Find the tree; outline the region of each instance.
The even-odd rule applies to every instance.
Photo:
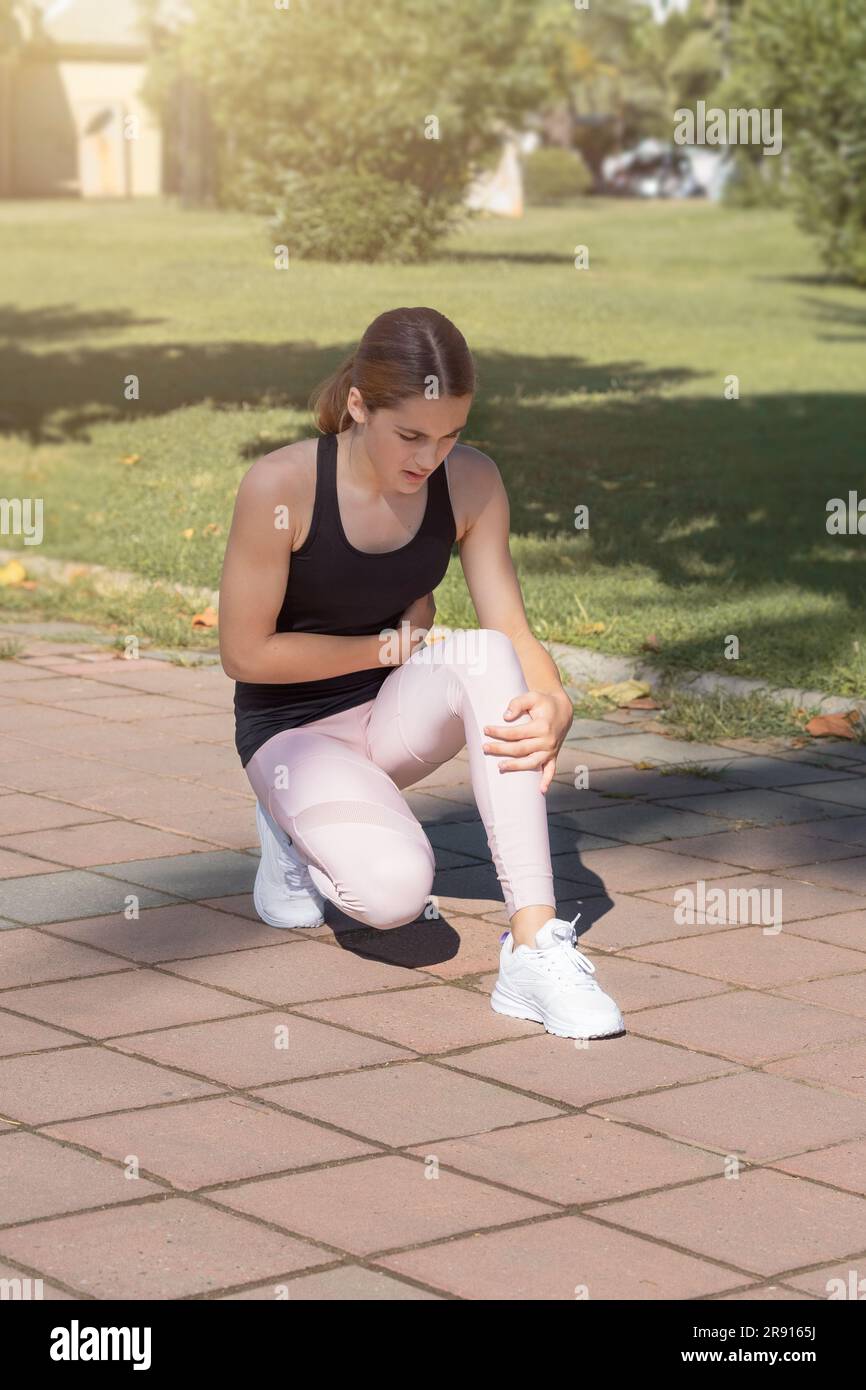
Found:
[[[187,74],[203,89],[219,136],[220,187],[222,202],[272,214],[296,251],[336,258],[422,255],[455,219],[469,181],[499,155],[503,131],[518,126],[546,97],[545,44],[535,22],[535,0],[377,0],[376,5],[359,5],[348,0],[293,0],[286,9],[254,0],[189,0],[191,19],[154,61]],[[357,235],[353,230],[352,208],[357,208]]]
[[[859,0],[747,0],[733,32],[735,59],[731,90],[739,94],[739,105],[782,110],[784,152],[789,165],[791,194],[800,224],[819,238],[826,267],[866,286],[866,9]]]

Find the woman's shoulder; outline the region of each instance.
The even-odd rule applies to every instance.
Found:
[[[447,457],[447,476],[457,532],[458,542],[496,495],[504,498],[504,487],[498,467],[493,459],[475,447],[461,442],[456,445]]]
[[[240,501],[247,497],[252,505],[271,508],[280,505],[286,505],[293,523],[292,547],[296,549],[309,525],[315,498],[318,437],[291,442],[256,458],[242,478],[238,495]]]

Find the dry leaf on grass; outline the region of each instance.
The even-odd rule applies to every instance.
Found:
[[[210,628],[218,626],[218,616],[216,611],[212,606],[208,605],[202,613],[195,614],[190,622],[193,627],[203,627]]]
[[[17,559],[13,559],[0,568],[0,586],[6,586],[10,587],[22,585],[26,579],[26,571],[23,565]]]
[[[629,679],[624,681],[609,683],[589,689],[589,694],[594,697],[605,699],[617,707],[623,707],[628,706],[629,702],[639,698],[649,696],[650,692],[650,685],[646,682]]]
[[[856,727],[860,717],[857,710],[850,710],[843,714],[833,714],[813,717],[805,726],[805,731],[814,737],[832,736],[854,740],[857,736]]]
[[[643,696],[629,701],[625,707],[626,709],[635,710],[640,710],[645,709],[649,710],[662,709],[663,705],[650,696]]]

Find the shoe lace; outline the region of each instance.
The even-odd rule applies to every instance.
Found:
[[[541,957],[542,968],[553,975],[565,985],[573,988],[596,989],[598,984],[591,978],[596,972],[593,962],[576,947],[577,936],[575,925],[581,914],[579,914],[569,923],[553,929],[553,935],[558,938],[557,950],[543,953]]]

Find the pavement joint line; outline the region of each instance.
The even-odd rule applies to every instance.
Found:
[[[386,1145],[381,1141],[372,1140],[364,1136],[358,1136],[364,1143],[376,1145],[380,1152],[374,1154],[352,1155],[343,1158],[265,1174],[257,1174],[242,1178],[228,1180],[219,1184],[209,1184],[197,1189],[176,1188],[171,1181],[147,1169],[147,1180],[162,1184],[174,1195],[185,1197],[209,1196],[218,1191],[230,1191],[239,1186],[252,1185],[284,1176],[289,1177],[301,1172],[317,1171],[362,1162],[374,1157],[399,1156],[415,1160],[421,1166],[424,1161],[423,1156],[407,1152],[409,1145],[400,1146]],[[586,1203],[562,1204],[551,1198],[540,1198],[537,1194],[475,1173],[467,1172],[452,1164],[445,1164],[446,1169],[481,1185],[494,1186],[508,1192],[544,1202],[562,1209],[552,1214],[566,1215],[570,1214],[585,1215],[584,1207],[595,1206],[600,1202],[620,1202],[635,1197],[651,1195],[664,1191],[673,1191],[708,1180],[706,1175],[700,1175],[674,1183],[622,1194],[611,1198],[591,1199]],[[684,1146],[702,1153],[724,1157],[726,1151],[705,1145],[693,1140],[677,1138],[662,1131],[658,1131],[637,1121],[593,1114],[592,1109],[586,1108],[579,1112],[618,1124],[622,1129],[634,1130]],[[55,1121],[40,1127],[28,1126],[27,1131],[84,1154],[116,1167],[121,1166],[97,1150],[60,1136],[45,1133],[45,1128],[56,1123],[66,1123],[70,1121]],[[798,1156],[804,1153],[821,1151],[827,1145],[820,1145],[814,1150],[800,1150],[760,1160],[741,1160],[748,1170],[768,1169],[775,1171],[774,1165],[783,1159]],[[0,1230],[81,1214],[90,1211],[104,1209],[99,1206],[93,1208],[81,1209],[65,1213],[55,1213],[24,1222],[9,1223]],[[553,1116],[519,1122],[479,1132],[483,1134],[494,1133],[531,1124],[540,1124],[563,1116]],[[119,1207],[137,1206],[160,1196],[160,1194],[149,1194],[142,1198],[111,1205]],[[845,1195],[852,1195],[850,1189],[839,1187],[818,1179],[804,1179]],[[154,1107],[136,1107],[128,1110],[109,1114],[134,1114],[137,1110],[155,1108],[168,1108],[185,1103],[181,1100]],[[467,1136],[449,1136],[443,1138],[412,1143],[412,1147],[441,1143]],[[324,1128],[333,1129],[337,1127],[300,1113],[297,1117]],[[250,1213],[237,1213],[246,1218],[264,1221]],[[849,1138],[831,1146],[836,1147],[852,1142]],[[223,1097],[199,1097],[195,1100],[205,1101]],[[386,1253],[396,1253],[390,1250],[376,1252],[380,1259]],[[527,1219],[531,1222],[549,1214],[539,1213],[536,1217]],[[297,1238],[308,1241],[312,1238],[299,1233]],[[682,1084],[693,1085],[700,1084],[700,1080],[695,1080]],[[610,1104],[610,1100],[591,1103],[597,1105]],[[279,1106],[275,1109],[280,1113],[291,1113]],[[526,1224],[526,1219],[520,1218],[514,1224]],[[438,1244],[442,1238],[424,1244]],[[457,1238],[452,1236],[445,1239]]]
[[[761,1277],[760,1273],[717,1257],[682,1246],[665,1238],[633,1230],[590,1209],[594,1206],[617,1204],[638,1196],[653,1195],[661,1191],[675,1191],[710,1181],[705,1174],[665,1187],[593,1201],[586,1204],[554,1204],[548,1199],[517,1189],[515,1194],[552,1206],[553,1210],[490,1225],[472,1227],[447,1235],[366,1252],[365,1259],[380,1260],[398,1254],[427,1249],[477,1234],[497,1234],[571,1216],[592,1220],[604,1227],[620,1230],[641,1240],[706,1262],[749,1278]],[[352,1251],[255,1213],[241,1211],[215,1200],[212,1191],[170,1189],[170,1195],[192,1201],[207,1208],[248,1221],[282,1235],[286,1235],[333,1255],[337,1259],[353,1258]],[[0,1228],[0,1258],[3,1232],[91,1214],[106,1210],[103,1204],[88,1208],[42,1216]],[[167,1197],[161,1192],[110,1205],[111,1212],[164,1202]],[[459,1175],[483,1186],[495,1186],[501,1190],[512,1191],[502,1184],[494,1183],[475,1174],[463,1174],[456,1170]],[[323,1167],[343,1167],[368,1160],[372,1155],[356,1155]],[[399,1154],[413,1160],[423,1169],[424,1160],[420,1155]],[[273,1179],[261,1177],[253,1180],[253,1185]]]

